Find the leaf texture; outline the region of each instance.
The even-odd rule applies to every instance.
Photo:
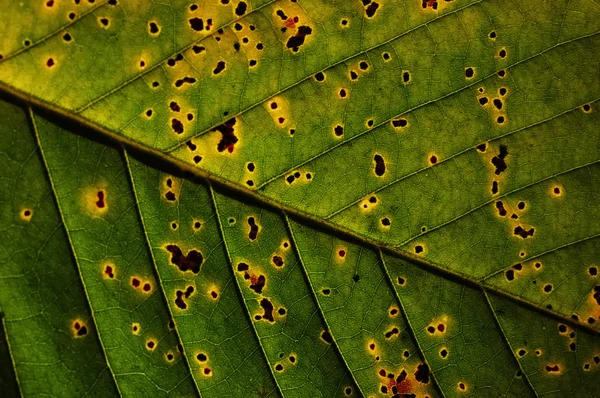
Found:
[[[53,395],[294,396],[531,396],[554,395],[594,396],[598,388],[600,304],[598,270],[600,151],[598,61],[600,6],[593,0],[531,2],[523,0],[424,1],[222,0],[160,4],[123,1],[51,1],[6,6],[15,23],[0,29],[1,146],[2,222],[0,301],[4,331],[0,359],[15,371],[0,374],[1,385],[29,396],[44,389]]]

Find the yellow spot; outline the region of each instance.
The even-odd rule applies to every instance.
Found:
[[[341,246],[337,246],[334,250],[334,254],[335,262],[339,264],[343,264],[345,261],[348,254],[348,251],[346,247]]]
[[[375,194],[368,194],[364,199],[360,201],[358,205],[361,212],[362,213],[369,213],[380,205],[381,201]]]
[[[557,198],[563,196],[563,194],[564,190],[562,186],[558,185],[554,185],[550,187],[550,196],[554,198]]]
[[[202,229],[204,222],[203,220],[197,219],[193,219],[192,224],[192,229],[196,232],[200,231]]]
[[[81,319],[75,319],[72,323],[72,327],[73,337],[77,338],[81,338],[86,336],[88,332],[87,326],[85,324]]]
[[[154,351],[156,348],[158,344],[156,340],[153,338],[151,338],[147,340],[145,345],[147,350],[150,351]]]
[[[28,222],[31,220],[33,214],[33,210],[29,208],[25,208],[21,210],[20,215],[21,220]]]
[[[110,263],[106,263],[101,266],[103,279],[111,280],[116,278],[116,267],[114,264]]]
[[[132,334],[135,335],[139,335],[141,332],[141,327],[139,323],[132,323]]]
[[[219,299],[220,293],[219,289],[214,285],[210,285],[207,290],[208,297],[213,301],[215,301]]]
[[[105,188],[105,184],[100,184],[97,186],[93,186],[82,189],[82,196],[81,198],[83,206],[90,216],[99,217],[104,216],[107,212],[109,208],[109,202],[108,193]]]

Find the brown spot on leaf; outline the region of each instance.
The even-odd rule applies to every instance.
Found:
[[[203,258],[202,254],[198,251],[194,249],[189,251],[187,255],[183,255],[181,249],[176,245],[168,245],[166,248],[171,254],[170,262],[178,267],[180,271],[184,272],[189,271],[193,272],[194,274],[198,274],[201,266],[203,262]]]
[[[266,284],[266,277],[262,274],[257,277],[257,276],[253,274],[251,275],[250,276],[250,284],[249,288],[258,294],[262,293],[263,290]]]
[[[263,298],[260,302],[260,306],[263,308],[264,312],[262,316],[262,318],[267,320],[270,322],[274,322],[273,313],[273,309],[274,309],[273,305],[269,299],[267,298]]]
[[[233,118],[222,124],[216,127],[213,131],[217,131],[221,133],[222,137],[217,146],[218,152],[222,152],[226,150],[230,153],[232,153],[234,149],[234,145],[240,140],[236,136],[234,127],[237,122],[237,118]]]

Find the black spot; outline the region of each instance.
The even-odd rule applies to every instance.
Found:
[[[295,35],[289,38],[285,46],[289,49],[292,49],[292,51],[297,52],[302,45],[303,45],[305,41],[305,37],[312,34],[312,29],[308,26],[300,26],[297,31]]]
[[[215,75],[220,73],[225,69],[226,65],[224,61],[219,61],[217,64],[217,65],[213,71],[213,72]]]
[[[249,286],[251,290],[258,294],[262,293],[263,288],[264,288],[266,283],[266,279],[264,275],[260,275],[257,279],[253,274],[250,278],[250,282],[251,282],[250,286]]]
[[[246,12],[247,8],[247,4],[243,1],[241,1],[237,6],[235,10],[235,14],[238,16],[243,16]]]
[[[430,379],[430,374],[429,369],[427,364],[419,364],[415,373],[415,379],[419,382],[424,384],[428,384]]]
[[[337,125],[334,129],[334,134],[339,137],[341,137],[342,136],[344,131],[343,126],[339,125]]]
[[[247,263],[241,262],[242,263],[238,263],[237,269],[239,272],[243,272],[249,270],[249,265]]]
[[[256,240],[258,234],[259,228],[255,221],[255,217],[248,217],[247,221],[250,228],[249,235],[248,233],[248,238],[252,241]]]
[[[358,79],[358,75],[355,71],[351,71],[350,74],[351,81],[352,80],[356,80]]]
[[[403,77],[403,81],[405,84],[409,82],[410,80],[410,73],[408,71],[404,71],[402,77]]]
[[[553,286],[550,284],[546,284],[543,289],[545,293],[549,293],[553,290]]]
[[[171,253],[171,263],[177,266],[181,272],[190,271],[197,275],[203,262],[203,257],[201,253],[196,250],[189,251],[187,255],[183,255],[181,249],[176,245],[169,245],[165,248]]]
[[[471,78],[474,76],[474,72],[473,68],[469,67],[465,69],[465,74],[466,78],[470,79]]]
[[[202,19],[197,17],[195,17],[188,20],[189,23],[191,28],[196,31],[202,31],[204,28],[204,23]],[[152,32],[155,33],[157,32]]]
[[[220,153],[227,149],[229,153],[232,153],[234,148],[235,143],[237,143],[239,139],[235,136],[234,132],[234,127],[237,121],[234,117],[223,124],[216,127],[213,131],[217,131],[222,134],[222,138],[218,144],[217,149]]]
[[[375,164],[375,168],[374,170],[376,175],[379,176],[383,176],[385,173],[386,169],[385,162],[382,156],[378,154],[377,153],[374,157]]]
[[[530,228],[529,230],[526,230],[521,226],[520,225],[514,228],[514,235],[517,235],[524,239],[525,239],[534,235],[534,228]]]
[[[493,181],[492,186],[492,194],[497,194],[499,190],[498,186],[498,182],[497,181]]]
[[[501,145],[499,154],[491,159],[491,163],[496,167],[495,174],[499,175],[507,169],[507,165],[504,159],[505,159],[508,154],[507,146],[503,145]]]
[[[368,63],[365,61],[361,61],[359,64],[360,69],[363,70],[367,70],[369,67]]]
[[[104,208],[106,206],[105,201],[105,195],[104,191],[101,190],[97,192],[97,196],[96,207],[100,208]]]
[[[272,261],[274,265],[278,267],[282,267],[284,264],[283,258],[281,256],[275,255],[272,257]]]
[[[482,97],[478,100],[481,106],[483,106],[487,104],[489,100],[488,99],[487,97]]]
[[[406,282],[406,279],[403,277],[399,277],[398,276],[397,281],[400,286],[404,286]]]
[[[271,322],[274,322],[273,313],[273,309],[274,309],[273,305],[268,298],[263,298],[260,302],[260,304],[264,311],[264,313],[262,316],[263,319],[266,319]]]
[[[496,203],[496,207],[498,211],[499,215],[503,217],[507,215],[507,212],[503,205],[503,202],[501,201],[497,201]]]
[[[508,90],[504,87],[503,87],[499,89],[499,94],[502,96],[506,95],[507,91]]]
[[[503,106],[503,104],[501,100],[496,98],[493,101],[494,106],[499,110],[501,110]]]
[[[321,82],[325,80],[325,76],[323,72],[318,72],[314,77],[317,81]]]
[[[396,326],[389,331],[384,334],[385,338],[388,339],[397,334],[399,334],[399,330]]]
[[[368,18],[370,18],[374,17],[379,7],[379,4],[376,2],[371,2],[365,9],[365,13]]]
[[[514,270],[513,271],[512,269],[505,272],[506,279],[509,281],[513,281],[515,279]]]
[[[196,79],[192,77],[186,77],[188,76],[184,77],[184,78],[176,80],[175,85],[175,86],[179,88],[180,87],[184,84],[186,83],[189,84],[194,84],[196,81]]]
[[[391,225],[391,222],[389,218],[385,217],[380,220],[380,221],[383,226],[387,227]]]
[[[69,33],[65,33],[63,36],[63,40],[64,40],[68,42],[72,40],[72,38],[70,34]],[[1,55],[0,58],[1,60]]]
[[[424,250],[422,246],[421,245],[417,245],[416,247],[415,245],[415,253],[417,253],[418,254],[423,252]]]
[[[197,45],[194,45],[192,48],[193,52],[196,54],[198,54],[204,51],[205,51],[205,47]]]
[[[507,55],[507,53],[505,49],[501,49],[498,54],[499,57],[501,58],[505,58]]]
[[[329,331],[327,330],[325,330],[321,332],[321,339],[328,344],[332,344],[333,340],[333,339]]]
[[[405,119],[395,119],[391,121],[393,122],[392,123],[393,127],[406,127],[408,123],[409,122]]]
[[[356,282],[360,281],[360,276],[357,274],[355,274],[352,279],[353,279],[354,282]]]
[[[171,120],[171,126],[174,132],[175,132],[178,134],[182,134],[184,131],[184,127],[182,122],[175,118]]]
[[[489,33],[489,38],[491,39],[495,39],[497,36],[496,32],[494,31],[493,31]]]

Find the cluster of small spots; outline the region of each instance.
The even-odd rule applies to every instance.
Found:
[[[304,173],[304,179],[301,180],[302,174],[300,171],[295,171],[285,177],[285,180],[288,185],[290,185],[298,181],[310,182],[311,181],[313,177],[312,173],[306,172],[308,173]]]
[[[83,321],[79,320],[75,320],[72,324],[72,329],[74,337],[77,338],[83,337],[87,335],[88,331],[87,327],[86,326]]]
[[[257,321],[263,319],[271,323],[275,322],[273,310],[274,310],[274,307],[272,303],[269,299],[265,297],[260,300],[260,305],[263,310],[263,314],[262,315],[258,314],[253,317]]]
[[[135,289],[141,288],[142,293],[150,293],[152,290],[152,285],[150,281],[142,281],[140,278],[136,277],[132,277],[130,281],[132,287]]]
[[[513,265],[509,270],[505,271],[505,276],[506,278],[509,282],[514,280],[517,272],[521,272],[523,269],[523,265],[520,263],[516,263],[518,264]]]
[[[428,325],[426,329],[428,334],[432,335],[439,334],[443,334],[446,332],[447,328],[445,322],[441,321],[436,323],[438,324],[436,325],[433,323],[429,325]]]
[[[400,332],[398,328],[398,327],[393,326],[390,330],[385,332],[384,336],[386,339],[390,339],[394,337],[399,335]]]
[[[169,178],[167,178],[165,182],[167,189],[164,195],[165,199],[170,202],[172,202],[176,201],[177,197],[175,193],[176,192],[173,192],[174,187],[174,183],[173,179]]]
[[[370,194],[359,203],[359,209],[363,212],[369,212],[378,207],[381,202],[375,194]]]
[[[193,286],[189,286],[184,290],[186,291],[177,290],[176,293],[175,304],[178,308],[182,310],[186,310],[188,308],[188,304],[186,303],[184,299],[188,299],[194,292],[195,290]]]
[[[234,145],[240,140],[235,134],[235,126],[237,123],[237,118],[232,118],[226,122],[216,127],[213,131],[221,133],[221,139],[217,146],[217,152],[224,152],[226,149],[228,153],[232,153],[234,150]]]
[[[375,17],[375,16],[377,12],[380,7],[380,4],[374,1],[370,0],[360,0],[364,7],[364,13],[366,17],[370,19],[371,18]]]
[[[171,253],[170,263],[177,266],[180,271],[183,272],[189,271],[195,274],[199,273],[201,266],[203,262],[203,256],[198,250],[194,249],[190,250],[187,255],[184,255],[180,248],[176,245],[172,244],[166,245],[166,250]]]
[[[116,268],[115,267],[113,264],[106,264],[104,267],[103,273],[103,277],[106,279],[114,279],[115,277]]]

